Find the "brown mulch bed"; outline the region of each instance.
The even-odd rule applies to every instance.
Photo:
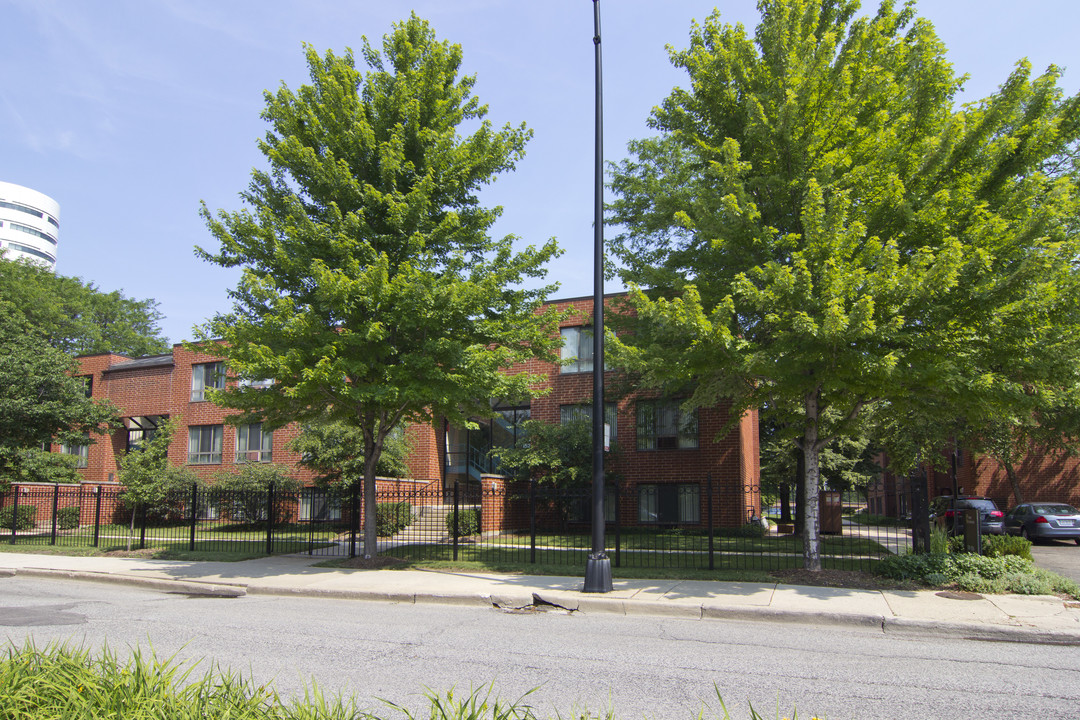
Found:
[[[923,586],[911,582],[899,581],[860,571],[825,569],[814,571],[802,569],[787,569],[770,572],[770,575],[778,579],[781,583],[825,587],[876,590],[908,590],[919,589]]]

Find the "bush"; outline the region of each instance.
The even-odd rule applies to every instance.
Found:
[[[764,525],[759,521],[755,519],[746,523],[740,527],[735,529],[731,534],[736,537],[753,538],[761,538],[765,536],[768,531]]]
[[[65,530],[75,529],[79,527],[80,523],[80,509],[77,507],[66,507],[57,510],[57,525],[58,529]]]
[[[480,534],[480,513],[478,509],[474,508],[459,509],[457,522],[458,530],[458,537],[470,536]],[[448,533],[453,537],[454,531],[454,512],[450,511],[446,516],[445,521],[446,528]]]
[[[16,531],[32,530],[35,526],[37,508],[29,505],[25,505],[18,508],[18,517],[16,523]],[[14,507],[7,507],[0,510],[0,531],[11,531]]]
[[[983,537],[982,551],[985,556],[991,557],[1014,556],[1020,557],[1030,561],[1033,560],[1031,553],[1032,542],[1022,537],[1007,535],[988,535]]]
[[[394,535],[410,525],[412,521],[412,508],[409,502],[386,503],[378,503],[376,510],[376,532],[379,537],[389,537]]]
[[[933,586],[954,584],[961,589],[976,592],[1020,592],[1011,588],[1017,583],[1020,576],[1030,577],[1039,573],[1029,560],[1013,555],[990,557],[967,553],[952,554],[942,553],[912,554],[884,558],[878,565],[877,573],[898,580],[914,580]]]

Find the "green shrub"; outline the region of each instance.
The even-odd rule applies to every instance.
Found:
[[[467,508],[458,511],[458,537],[477,535],[480,533],[480,513],[478,509],[474,508]],[[445,521],[447,531],[452,537],[454,532],[454,512],[450,511],[446,516]]]
[[[1007,592],[1026,595],[1046,595],[1053,594],[1055,590],[1054,585],[1049,579],[1038,573],[1018,573],[1009,575],[1004,578]]]
[[[744,524],[738,528],[729,531],[730,535],[735,537],[752,538],[761,538],[765,536],[768,531],[757,519]]]
[[[1031,562],[1015,555],[989,557],[968,553],[932,553],[928,554],[911,554],[884,558],[877,566],[877,573],[898,580],[914,580],[933,586],[955,584],[961,589],[977,592],[1011,592],[1009,578],[1034,575],[1038,570]]]
[[[948,534],[944,528],[936,524],[931,527],[930,536],[930,552],[933,553],[943,554],[949,552],[949,538]]]
[[[1030,561],[1033,560],[1031,553],[1032,542],[1022,537],[1007,535],[988,535],[983,537],[982,542],[983,555],[990,557],[999,557],[1009,555],[1020,557]]]
[[[57,525],[58,529],[65,530],[75,529],[79,527],[80,521],[80,509],[77,507],[60,508],[57,512]]]
[[[18,515],[16,523],[16,531],[32,530],[35,526],[37,508],[29,505],[23,505],[18,508]],[[7,507],[0,510],[0,531],[11,531],[14,507]]]
[[[391,537],[410,525],[412,521],[412,508],[409,502],[387,502],[378,504],[376,508],[376,532],[379,537]]]

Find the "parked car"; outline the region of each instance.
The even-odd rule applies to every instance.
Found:
[[[1070,505],[1062,503],[1023,503],[1011,509],[1005,517],[1006,533],[1018,535],[1031,540],[1046,539],[1074,540],[1075,544],[1080,545],[1080,510]]]
[[[1004,514],[998,508],[993,500],[985,497],[963,496],[958,497],[948,496],[940,496],[931,500],[930,509],[930,519],[943,518],[946,529],[951,532],[955,529],[958,533],[963,526],[963,511],[970,508],[979,510],[981,534],[1004,535]],[[959,511],[960,519],[955,517]]]

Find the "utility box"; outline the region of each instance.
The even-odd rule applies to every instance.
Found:
[[[825,534],[842,534],[842,494],[838,491],[821,491],[819,495],[819,513],[820,533]]]
[[[963,523],[963,534],[965,550],[970,553],[981,554],[981,540],[980,511],[976,508],[967,508],[962,511]]]

